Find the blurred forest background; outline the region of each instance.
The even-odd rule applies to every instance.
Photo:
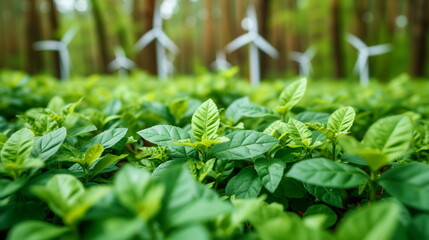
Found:
[[[259,21],[259,31],[280,53],[279,58],[273,59],[262,53],[261,60],[263,78],[270,79],[293,76],[298,74],[298,65],[289,58],[291,51],[305,51],[310,45],[318,49],[313,62],[313,78],[350,78],[354,76],[352,71],[358,53],[345,39],[346,33],[352,33],[364,40],[369,45],[388,43],[392,44],[393,49],[390,53],[370,58],[371,76],[384,81],[405,71],[414,77],[429,77],[428,52],[429,1],[425,0],[162,0],[161,11],[164,22],[164,30],[177,45],[180,51],[174,61],[177,74],[194,74],[210,70],[210,65],[215,59],[216,52],[223,49],[233,39],[244,33],[241,20],[246,17],[246,6],[253,3],[256,8]],[[113,60],[115,47],[120,46],[124,48],[128,57],[136,62],[139,68],[156,75],[155,47],[153,43],[139,53],[134,50],[135,43],[143,34],[152,28],[155,0],[0,0],[0,69],[13,69],[26,71],[31,74],[49,74],[58,75],[59,62],[58,53],[49,51],[34,51],[33,42],[42,40],[59,39],[71,26],[77,26],[79,30],[70,45],[70,52],[73,68],[72,75],[87,75],[97,73],[108,73],[108,63]],[[246,47],[227,55],[228,61],[240,67],[242,76],[247,78],[248,70],[248,56]]]

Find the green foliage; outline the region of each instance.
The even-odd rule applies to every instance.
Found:
[[[6,92],[21,82],[19,98],[27,97],[35,102],[19,99],[10,102],[10,109],[2,101],[0,121],[0,231],[12,239],[252,239],[427,239],[427,202],[429,125],[426,119],[429,114],[429,104],[419,83],[393,84],[386,90],[376,85],[339,90],[340,82],[328,86],[314,81],[308,90],[305,78],[293,82],[284,89],[284,82],[262,83],[259,88],[248,88],[243,84],[205,75],[195,81],[195,91],[187,80],[152,82],[141,75],[123,81],[120,87],[106,79],[94,76],[82,81],[78,79],[60,84],[44,80],[18,81],[12,76],[10,82],[1,79],[0,90]],[[44,95],[34,89],[43,83]]]

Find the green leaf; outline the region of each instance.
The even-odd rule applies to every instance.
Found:
[[[366,240],[390,240],[396,228],[400,211],[400,206],[395,202],[385,201],[387,202],[380,202],[371,204],[356,210],[347,215],[339,225],[336,234],[338,239],[359,240],[365,239]]]
[[[85,153],[83,161],[84,165],[89,166],[91,166],[93,162],[94,162],[98,159],[99,159],[102,154],[104,150],[103,146],[100,144],[94,144],[96,145],[91,146]]]
[[[92,222],[90,228],[87,228],[82,239],[100,239],[107,240],[130,239],[136,239],[138,234],[145,228],[145,223],[143,219],[137,217],[133,218],[117,217],[110,217],[108,218],[102,218]]]
[[[219,113],[216,105],[213,100],[209,99],[200,106],[193,115],[191,123],[192,123],[192,128],[193,136],[196,141],[202,141],[206,139],[211,140],[217,138],[217,131],[219,127],[220,121]]]
[[[328,129],[332,129],[339,133],[342,132],[348,132],[349,130],[352,126],[356,115],[354,109],[351,107],[343,107],[333,112],[335,113],[332,113],[328,120],[327,127]]]
[[[225,115],[233,118],[233,122],[234,124],[239,122],[243,117],[256,118],[275,117],[276,115],[271,110],[267,108],[262,106],[258,106],[251,103],[250,102],[248,97],[244,97],[239,99],[238,99],[233,102],[230,104],[225,112]]]
[[[30,156],[34,143],[34,135],[32,131],[28,129],[21,129],[13,134],[6,142],[1,150],[1,161],[5,163],[9,162],[14,163],[19,166]]]
[[[127,157],[129,155],[127,154],[123,154],[118,156],[109,154],[109,155],[104,156],[97,162],[92,170],[92,176],[94,176],[98,174],[104,170],[105,168],[118,161]]]
[[[243,130],[241,131],[235,131],[225,136],[231,141],[222,143],[215,145],[210,149],[210,153],[214,156],[220,159],[228,159],[232,160],[253,158],[266,152],[279,141],[272,137],[257,131],[249,130]]]
[[[305,183],[326,187],[341,188],[351,188],[356,187],[362,184],[368,180],[368,175],[363,171],[357,168],[348,165],[343,163],[334,162],[330,160],[322,158],[313,158],[315,159],[304,160],[294,164],[290,170],[286,175],[301,181]]]
[[[379,120],[372,125],[371,126],[366,133],[362,143],[367,147],[380,150],[383,153],[387,154],[389,160],[391,161],[398,157],[409,148],[410,142],[412,138],[412,131],[413,129],[411,121],[408,116],[402,115],[397,115],[383,118]]]
[[[83,199],[85,191],[83,184],[75,177],[71,175],[65,174],[57,174],[49,180],[45,186],[35,186],[31,189],[35,195],[47,203],[50,209],[56,214],[61,217],[65,217],[69,211],[71,211],[76,204]]]
[[[26,182],[26,179],[24,178],[20,178],[12,181],[8,179],[2,179],[4,178],[0,179],[0,199],[8,196],[14,193],[23,187]]]
[[[159,145],[166,146],[170,149],[172,157],[177,158],[196,157],[196,150],[193,148],[188,146],[178,145],[172,144],[175,142],[186,139],[190,139],[190,135],[186,131],[181,128],[169,125],[158,125],[153,127],[146,129],[137,132],[141,137],[152,143]]]
[[[412,207],[423,210],[429,210],[429,167],[428,165],[416,162],[414,162],[403,166],[391,169],[383,173],[380,179],[380,184],[384,187],[387,192],[398,199],[405,204]]]
[[[290,118],[289,121],[286,126],[290,138],[291,138],[294,145],[307,147],[311,145],[312,140],[311,135],[312,137],[312,132],[309,130],[305,124],[299,121],[292,118]]]
[[[105,149],[113,147],[113,146],[126,136],[128,129],[126,128],[117,128],[113,129],[107,130],[99,134],[91,139],[86,143],[82,146],[82,151],[85,151],[92,146],[97,144],[101,144]]]
[[[286,87],[282,92],[279,99],[279,103],[280,107],[277,108],[276,111],[281,114],[283,114],[291,110],[302,98],[303,97],[306,90],[307,83],[307,79],[306,78],[302,78],[299,80],[295,81]]]
[[[343,202],[341,197],[341,193],[339,189],[323,187],[309,184],[304,184],[305,189],[312,195],[314,196],[321,201],[322,201],[333,206],[341,208],[343,207]]]
[[[303,216],[306,217],[314,215],[318,215],[320,214],[326,217],[326,218],[322,226],[322,228],[326,229],[327,228],[332,226],[336,223],[337,219],[337,215],[336,214],[332,209],[325,205],[321,204],[317,204],[310,206],[305,212]]]
[[[330,116],[328,113],[314,112],[302,112],[294,116],[294,119],[304,123],[316,122],[324,124],[327,124],[328,120]]]
[[[38,221],[33,220],[29,220],[21,223],[12,228],[8,236],[7,240],[50,240],[61,239],[61,236],[63,236],[67,233],[72,231],[68,227],[57,226],[49,223]]]
[[[271,136],[276,138],[279,139],[287,132],[287,124],[279,119],[271,124],[265,129],[263,133],[264,133]]]
[[[267,190],[268,190],[272,193],[276,190],[279,185],[281,181],[283,176],[284,170],[286,166],[285,162],[279,159],[267,159],[261,158],[263,159],[257,159],[255,162],[255,169],[261,179],[262,183]]]
[[[167,236],[166,240],[174,240],[193,239],[204,240],[208,240],[212,239],[209,232],[205,226],[201,224],[196,224],[192,225],[187,225],[174,231],[168,236]]]
[[[144,199],[144,195],[150,183],[150,173],[143,169],[139,169],[134,167],[130,165],[124,165],[121,169],[115,176],[114,184],[114,188],[116,195],[122,204],[127,207],[133,210],[137,210],[138,203]]]
[[[35,158],[39,158],[45,161],[47,160],[58,151],[65,139],[67,134],[66,128],[62,127],[45,135],[41,137],[36,138],[33,150],[32,151],[32,156]]]
[[[409,231],[410,239],[415,240],[425,239],[429,239],[429,214],[425,213],[427,214],[419,214],[415,216],[409,228],[410,229]]]
[[[257,198],[262,188],[262,183],[258,175],[253,166],[249,166],[244,168],[235,176],[229,180],[225,189],[225,194],[229,196],[235,195],[236,198]]]

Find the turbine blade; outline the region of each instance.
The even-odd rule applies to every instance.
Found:
[[[238,37],[225,46],[226,51],[228,52],[232,52],[251,42],[252,39],[250,34],[248,33],[247,33]]]
[[[60,41],[52,40],[47,40],[45,41],[39,41],[34,43],[33,46],[35,50],[54,50],[59,51],[60,48],[62,44]]]
[[[384,44],[380,45],[372,46],[368,48],[369,52],[370,57],[371,56],[383,54],[388,52],[391,51],[391,45],[389,44]]]
[[[140,51],[145,47],[152,41],[156,38],[155,32],[154,30],[156,29],[152,29],[149,31],[140,38],[137,42],[135,46],[135,49],[138,51]]]
[[[179,50],[178,48],[172,40],[162,31],[160,31],[157,37],[158,37],[158,41],[167,49],[175,55]]]
[[[258,32],[259,27],[258,25],[258,21],[256,11],[253,5],[251,4],[249,4],[247,10],[247,16],[251,21],[251,29],[248,30],[252,30]]]
[[[314,57],[316,53],[316,49],[314,47],[310,47],[304,52],[304,56],[306,56],[310,61],[313,57],[314,59]]]
[[[348,42],[352,45],[357,49],[360,50],[368,47],[367,46],[361,39],[360,39],[354,35],[352,34],[347,34],[346,38]]]
[[[261,50],[266,53],[273,58],[277,58],[279,54],[277,50],[267,41],[261,36],[259,34],[258,37],[253,41],[255,41],[255,45]]]
[[[72,26],[63,36],[61,39],[61,41],[65,43],[67,45],[71,42],[73,38],[76,34],[78,30],[79,29],[75,26]]]
[[[289,53],[291,59],[297,62],[299,62],[302,57],[303,54],[299,52],[293,51],[291,51],[290,54]]]

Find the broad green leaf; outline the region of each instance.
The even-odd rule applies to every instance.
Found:
[[[174,240],[193,239],[204,240],[208,240],[212,239],[208,230],[204,225],[200,224],[194,224],[192,225],[186,225],[181,228],[175,229],[171,234],[167,236],[166,240]]]
[[[36,196],[40,198],[46,202],[51,210],[56,214],[61,217],[65,217],[69,211],[71,211],[76,204],[83,199],[85,191],[83,184],[75,177],[71,175],[65,174],[57,174],[49,180],[45,186],[34,186],[32,190]]]
[[[211,155],[216,157],[220,159],[228,159],[232,160],[239,159],[246,159],[255,157],[262,154],[266,152],[279,141],[271,136],[256,131],[250,130],[244,130],[240,131],[235,131],[225,136],[231,141],[218,144],[213,146],[210,150]]]
[[[92,176],[94,176],[98,174],[104,170],[105,168],[118,161],[127,157],[129,155],[127,154],[123,154],[118,156],[109,154],[104,156],[97,162],[92,170]]]
[[[343,207],[343,202],[341,197],[341,193],[339,189],[325,187],[308,184],[304,184],[305,189],[312,195],[314,196],[321,201],[322,201],[333,206],[341,208]]]
[[[309,130],[305,124],[299,121],[292,118],[290,118],[288,124],[287,122],[286,128],[290,138],[291,138],[294,145],[302,146],[307,147],[311,145],[312,140],[311,135],[312,137],[312,132]]]
[[[28,129],[21,129],[12,135],[6,142],[1,150],[0,158],[3,163],[7,163],[8,162],[13,163],[19,166],[30,156],[34,143],[34,135],[32,131]]]
[[[166,146],[170,149],[172,157],[177,158],[196,157],[196,150],[193,148],[188,146],[178,145],[172,143],[175,142],[186,139],[190,139],[190,135],[186,131],[181,128],[169,125],[158,125],[153,127],[146,129],[137,132],[140,136],[148,141],[158,145]]]
[[[71,137],[73,137],[78,136],[82,134],[91,132],[97,130],[96,126],[92,125],[84,125],[86,126],[82,126],[74,127],[68,131],[67,135]]]
[[[386,154],[381,152],[379,149],[374,149],[367,147],[363,144],[359,142],[353,137],[349,136],[345,136],[339,140],[339,142],[344,151],[348,153],[353,153],[351,154],[343,154],[343,159],[348,160],[352,160],[348,162],[356,163],[362,165],[362,163],[358,161],[364,159],[364,165],[368,165],[374,173],[378,170],[383,166],[389,162],[389,160]],[[357,154],[358,157],[362,157],[359,159],[354,159],[350,157],[354,155],[352,154]]]
[[[289,215],[273,218],[254,226],[258,232],[258,236],[263,240],[309,240],[307,239],[316,240],[333,240],[334,238],[326,231],[306,226],[302,220],[297,216],[289,214]]]
[[[352,126],[356,115],[354,109],[351,107],[343,107],[333,112],[335,113],[332,113],[328,120],[327,127],[328,129],[332,129],[339,133],[342,132],[348,132],[349,130]]]
[[[150,173],[143,169],[139,169],[134,167],[130,165],[124,165],[121,169],[115,176],[114,184],[114,188],[116,195],[122,204],[127,207],[133,210],[136,210],[139,203],[143,199],[146,192],[150,183]]]
[[[408,116],[402,115],[397,115],[383,118],[379,120],[372,125],[371,126],[366,133],[362,143],[367,147],[380,150],[382,153],[387,154],[389,161],[391,161],[398,157],[404,152],[408,149],[411,141],[413,128],[410,120]]]
[[[314,215],[323,214],[321,215],[326,216],[324,223],[322,225],[323,228],[325,229],[332,226],[336,223],[337,219],[337,215],[336,214],[332,209],[325,205],[321,204],[316,204],[311,206],[305,211],[305,212],[303,216],[306,217]]]
[[[28,220],[30,221],[25,221],[13,227],[9,234],[7,239],[10,240],[54,240],[59,239],[67,233],[70,236],[71,229],[67,227],[59,226],[44,222],[40,221],[32,220]]]
[[[294,164],[287,174],[287,176],[291,177],[306,183],[324,187],[343,188],[351,188],[356,187],[362,184],[368,180],[368,175],[363,171],[357,168],[348,165],[343,163],[335,162],[327,159],[321,158],[315,158],[313,159],[304,160]]]
[[[400,211],[400,206],[395,202],[383,202],[373,203],[356,210],[347,215],[340,223],[337,229],[336,235],[338,239],[359,240],[365,239],[366,240],[390,240],[394,232],[397,225]]]
[[[99,134],[91,139],[82,146],[82,151],[85,151],[92,146],[96,144],[101,144],[105,149],[113,147],[113,146],[126,136],[127,132],[127,128],[117,128],[113,129],[107,130]]]
[[[301,122],[305,123],[316,122],[324,124],[327,124],[330,116],[328,113],[314,112],[303,112],[294,116],[293,118]]]
[[[142,229],[145,229],[145,221],[142,219],[137,217],[133,218],[127,218],[117,216],[119,217],[113,217],[97,219],[97,221],[93,221],[90,228],[87,228],[82,239],[99,239],[108,240],[129,239],[133,239],[137,238],[136,236],[142,232]]]
[[[299,181],[292,178],[286,177],[282,179],[282,180],[274,194],[276,197],[281,198],[286,198],[284,197],[291,198],[301,198],[305,197],[306,193],[306,191],[303,186],[303,184]]]
[[[262,188],[262,183],[258,175],[253,166],[249,166],[244,168],[235,176],[229,180],[225,189],[225,194],[229,196],[235,195],[236,198],[257,198]]]
[[[270,191],[272,193],[276,190],[280,183],[282,179],[286,165],[285,162],[279,159],[270,159],[260,158],[262,159],[257,159],[255,162],[255,169],[261,179],[262,183],[266,189]]]
[[[269,135],[278,139],[282,137],[287,131],[287,124],[279,119],[271,124],[265,129],[263,133]]]
[[[225,116],[232,117],[233,119],[234,124],[239,122],[243,117],[256,118],[274,117],[276,116],[274,112],[267,108],[262,106],[258,106],[251,103],[250,102],[248,97],[245,97],[238,99],[233,102],[230,104],[225,112]]]
[[[429,211],[429,167],[428,165],[416,162],[414,162],[406,165],[391,169],[383,173],[380,179],[380,184],[384,187],[387,192],[398,199],[405,204],[412,207],[419,209]]]
[[[213,100],[209,99],[200,106],[193,115],[191,123],[192,123],[192,128],[193,136],[196,141],[202,141],[207,139],[210,140],[217,138],[217,131],[219,127],[220,121],[219,113],[216,105]]]
[[[8,196],[14,193],[23,187],[26,182],[26,179],[24,178],[20,178],[12,181],[12,180],[1,178],[0,181],[0,199]]]
[[[100,144],[96,144],[92,146],[85,152],[85,153],[83,161],[84,165],[89,166],[91,166],[93,162],[95,162],[102,154],[104,150],[103,146]]]
[[[282,92],[279,99],[279,103],[280,107],[277,108],[276,111],[281,114],[283,114],[286,112],[290,111],[302,98],[303,97],[306,90],[307,83],[307,79],[306,78],[302,78],[299,80],[295,81],[286,87]]]
[[[419,214],[415,216],[411,223],[410,227],[409,236],[410,234],[410,239],[415,240],[425,239],[429,239],[429,214],[425,213],[427,214]]]
[[[75,223],[84,216],[90,207],[94,205],[97,201],[104,197],[111,189],[107,186],[93,186],[86,190],[86,191],[83,197],[69,210],[63,218],[63,222],[68,225],[74,224]]]
[[[47,160],[58,151],[65,139],[67,134],[66,128],[62,127],[45,135],[41,137],[36,138],[33,150],[32,151],[32,156],[36,158],[39,158],[45,161]]]
[[[116,174],[114,182],[114,189],[117,197],[123,205],[144,219],[147,220],[153,217],[160,210],[162,198],[164,194],[164,188],[163,186],[152,183],[150,173],[143,169],[136,168],[130,165],[126,165]]]

